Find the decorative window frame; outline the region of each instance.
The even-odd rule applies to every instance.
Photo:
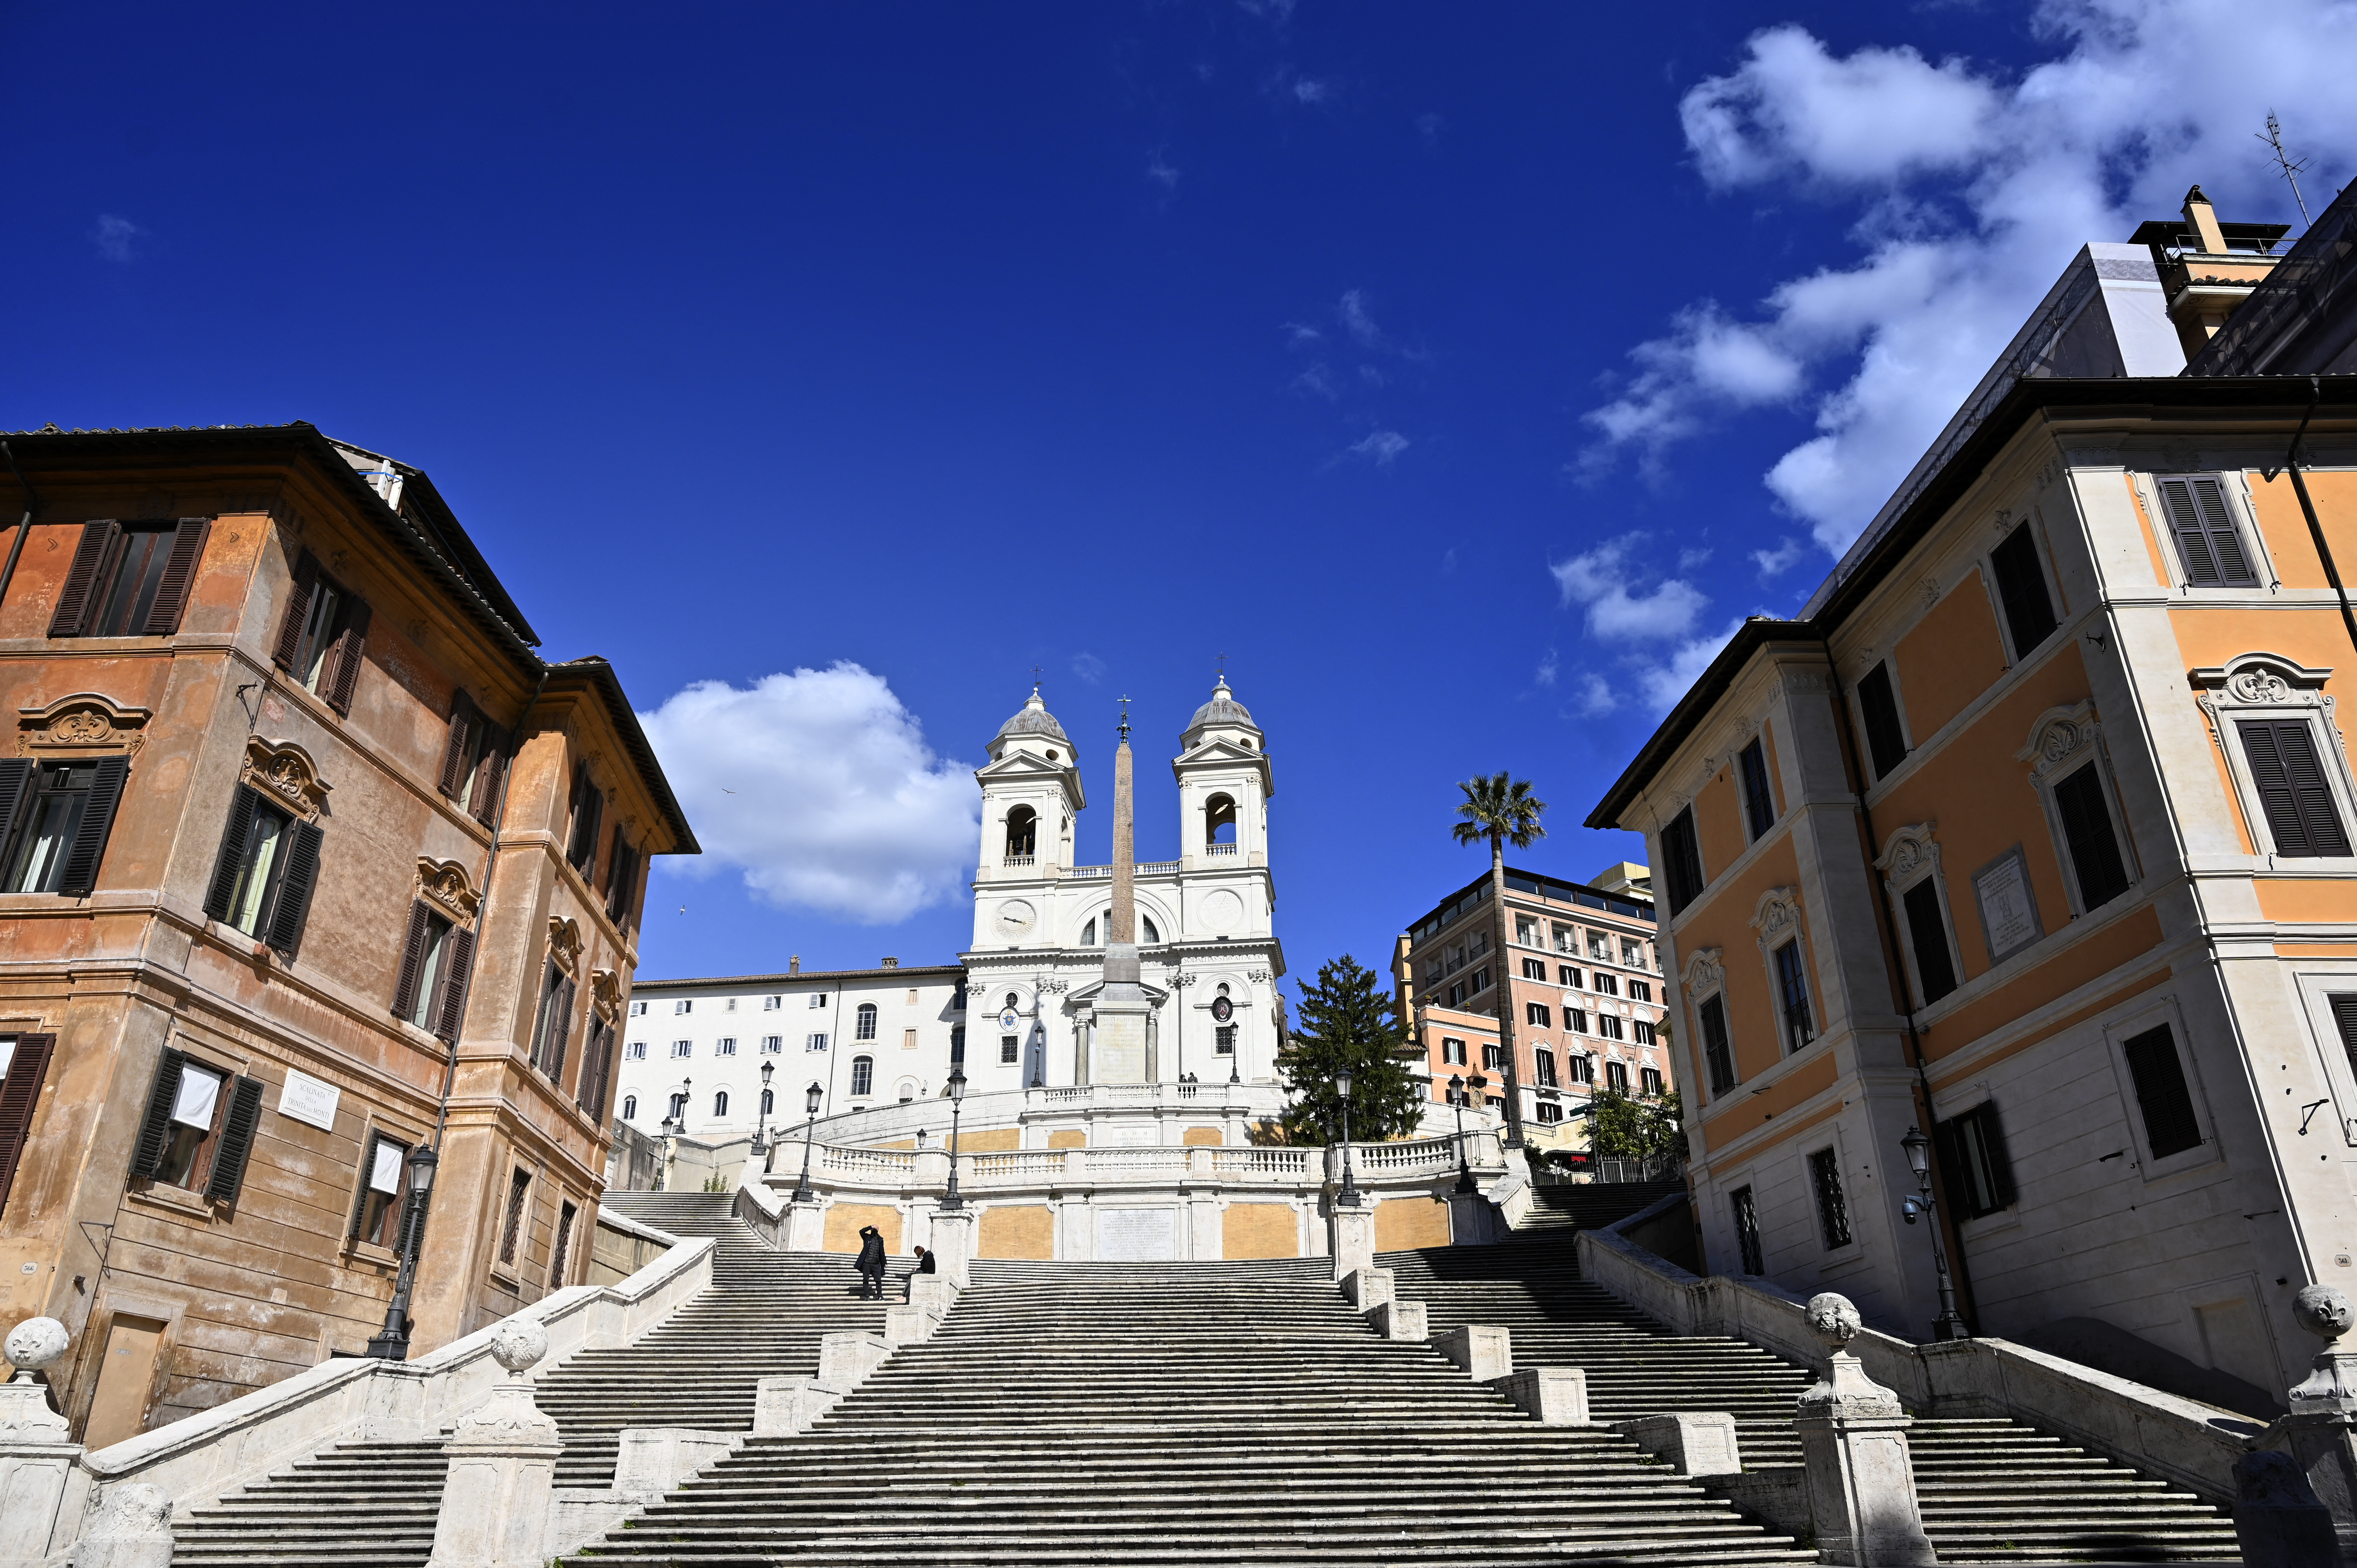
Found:
[[[2176,997],[2168,995],[2104,1022],[2102,1032],[2116,1086],[2123,1130],[2127,1140],[2123,1153],[2147,1184],[2172,1177],[2182,1172],[2222,1162],[2225,1156],[2216,1131],[2199,1064],[2190,1050],[2191,1036]],[[2202,1141],[2190,1148],[2156,1160],[2148,1157],[2148,1144],[2133,1075],[2125,1058],[2125,1042],[2163,1024],[2169,1027]]]
[[[1905,920],[1904,895],[1928,879],[1937,886],[1940,917],[1956,984],[1948,994],[1953,996],[1965,988],[1966,974],[1938,844],[1935,839],[1936,819],[1894,829],[1874,865],[1882,875],[1895,918]],[[1911,924],[1907,930],[1908,940],[1900,943],[1902,965],[1913,997],[1926,994],[1917,965]]]
[[[582,940],[579,927],[576,920],[564,917],[550,917],[548,920],[549,957],[568,978],[577,979]]]
[[[78,753],[124,754],[135,757],[144,743],[145,726],[153,713],[147,708],[124,705],[98,693],[81,693],[59,698],[43,705],[19,708],[18,755],[56,761],[64,760]]]
[[[305,821],[315,823],[325,812],[330,787],[319,775],[316,762],[303,746],[294,742],[272,742],[254,735],[249,737],[239,781],[258,790],[274,803]]]
[[[2333,993],[2357,993],[2357,962],[2348,962],[2343,967],[2319,969],[2304,968],[2293,977],[2327,1090],[2340,1121],[2344,1145],[2357,1148],[2357,1073],[2341,1040],[2327,997]],[[2301,1132],[2309,1132],[2315,1122],[2304,1120]]]
[[[1688,1015],[1691,1053],[1698,1093],[1714,1100],[1723,1091],[1713,1089],[1706,1056],[1707,1045],[1698,1023],[1702,1005],[1714,995],[1721,997],[1722,1016],[1726,1019],[1728,1040],[1729,1093],[1744,1082],[1736,1042],[1734,1020],[1726,1004],[1726,980],[1723,948],[1710,947],[1696,950],[1686,961],[1681,974],[1681,988]]]
[[[2018,527],[2029,527],[2036,559],[2058,629],[2028,653],[2033,654],[2054,648],[2071,618],[2055,567],[2041,510],[2034,507],[2018,516],[2008,508],[1997,509],[1973,557],[1998,634],[2007,671],[2019,668],[2026,655],[2013,645],[2012,630],[1996,578],[1994,553]],[[1937,598],[1925,606],[1926,614],[1937,605]]]
[[[423,856],[417,858],[417,897],[460,928],[471,927],[479,909],[481,899],[462,863]]]
[[[2016,754],[2017,760],[2029,765],[2030,782],[2043,810],[2072,918],[2088,913],[2053,790],[2058,780],[2074,775],[2083,764],[2093,760],[2117,849],[2132,891],[2146,880],[2119,797],[2115,776],[2092,698],[2074,704],[2049,708],[2033,722],[2027,745]]]
[[[1774,1012],[1781,1060],[1795,1057],[1821,1043],[1828,1033],[1824,1001],[1797,887],[1789,886],[1766,889],[1757,901],[1749,924],[1755,933],[1767,994]],[[1784,1012],[1785,1004],[1773,955],[1788,940],[1797,943],[1803,978],[1808,988],[1812,1034],[1810,1041],[1797,1048],[1790,1044]],[[1729,1018],[1730,1052],[1732,1048],[1732,1022]]]
[[[2272,594],[2280,593],[2283,584],[2263,530],[2257,526],[2246,473],[2239,468],[2208,469],[2191,466],[2194,454],[2190,451],[2160,453],[2164,467],[2134,472],[2135,489],[2167,567],[2165,587],[2175,595],[2201,597],[2248,595],[2262,588]],[[2162,479],[2190,479],[2209,478],[2217,481],[2238,540],[2260,581],[2256,584],[2201,586],[2191,584],[2159,486]]]
[[[1906,693],[1897,664],[1896,635],[1878,651],[1869,647],[1859,660],[1856,675],[1848,682],[1840,699],[1849,704],[1857,750],[1857,761],[1863,774],[1876,774],[1862,699],[1862,682],[1878,666],[1886,667],[1905,755],[1888,775],[1874,776],[1867,792],[1871,795],[1908,772],[1922,752],[1927,737],[1918,737],[1908,712]]]
[[[2344,828],[2357,843],[2357,787],[2336,713],[2334,697],[2321,689],[2333,670],[2309,668],[2279,654],[2255,650],[2239,656],[2222,666],[2192,670],[2188,679],[2202,692],[2197,702],[2207,718],[2213,742],[2222,751],[2253,843],[2269,867],[2307,868],[2330,860],[2313,856],[2284,857],[2276,854],[2271,830],[2238,735],[2230,734],[2236,720],[2248,716],[2307,721]]]
[[[589,982],[593,1007],[598,1018],[610,1027],[618,1027],[620,1021],[624,1000],[622,983],[617,972],[610,969],[594,969],[590,972]]]

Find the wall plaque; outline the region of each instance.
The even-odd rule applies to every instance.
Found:
[[[281,1115],[332,1133],[341,1091],[336,1087],[290,1068],[282,1089],[278,1107]]]
[[[1987,950],[1993,965],[2042,938],[2043,932],[2020,847],[2016,845],[1974,875],[1973,883]]]
[[[1096,1256],[1099,1261],[1142,1262],[1164,1262],[1178,1261],[1176,1209],[1166,1208],[1097,1208],[1098,1225]]]

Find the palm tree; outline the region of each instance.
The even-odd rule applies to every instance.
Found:
[[[1517,1072],[1505,894],[1504,846],[1508,843],[1523,849],[1546,834],[1540,819],[1547,805],[1532,794],[1529,781],[1512,779],[1503,769],[1493,776],[1479,776],[1459,785],[1466,798],[1458,810],[1452,835],[1460,845],[1488,841],[1491,854],[1491,898],[1493,911],[1496,975],[1493,992],[1499,1027],[1508,1147],[1523,1144]]]

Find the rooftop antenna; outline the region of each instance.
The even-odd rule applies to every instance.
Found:
[[[2279,166],[2279,171],[2289,184],[2302,215],[2304,227],[2312,223],[2297,181],[2297,175],[2309,167],[2313,158],[2291,159],[2283,145],[2278,117],[2271,110],[2266,120],[2266,132],[2254,135],[2269,145],[2273,156]]]

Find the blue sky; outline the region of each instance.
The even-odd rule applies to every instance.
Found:
[[[2312,208],[2347,179],[2357,138],[2352,7],[2101,4],[1622,7],[1113,3],[1005,8],[899,5],[505,13],[491,7],[11,7],[11,169],[0,425],[309,422],[429,469],[558,657],[608,655],[651,723],[709,852],[699,866],[657,864],[641,975],[946,960],[968,936],[974,768],[1037,667],[1089,770],[1082,857],[1107,856],[1114,699],[1131,696],[1141,745],[1141,854],[1176,851],[1169,756],[1220,656],[1270,738],[1279,928],[1297,980],[1341,950],[1377,964],[1399,929],[1484,864],[1447,838],[1458,779],[1510,768],[1552,802],[1553,836],[1525,861],[1580,879],[1637,848],[1577,824],[1737,617],[1793,609],[2080,244],[2169,213],[2197,178],[2231,218],[2297,218],[2250,134],[2274,108],[2311,170]]]

